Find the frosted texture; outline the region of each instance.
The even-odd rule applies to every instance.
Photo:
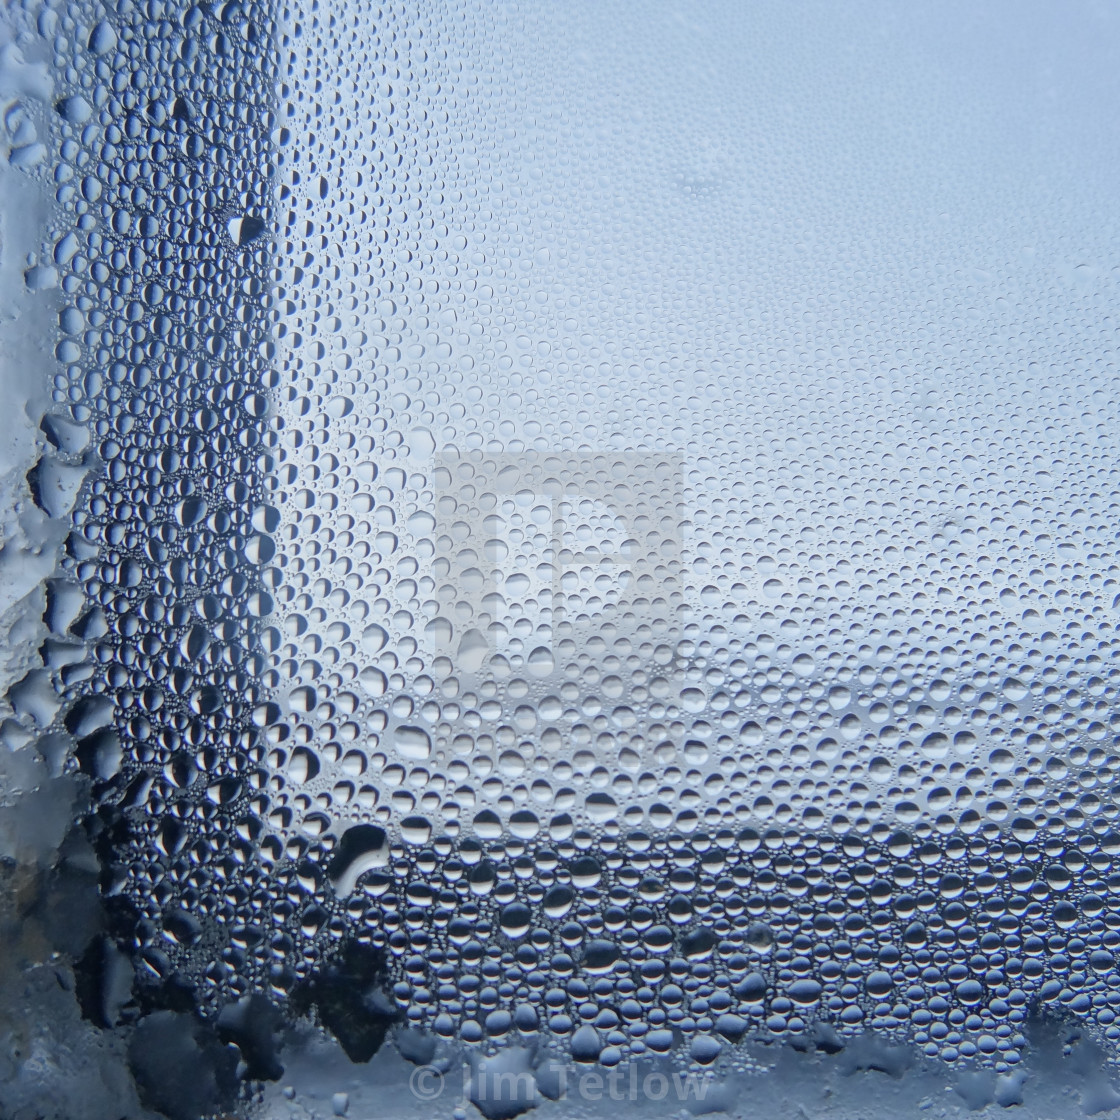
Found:
[[[209,1013],[253,993],[298,1006],[337,962],[363,952],[385,969],[385,1005],[435,1036],[487,1049],[533,1045],[608,1066],[660,1054],[720,1071],[743,1067],[741,1044],[762,1038],[835,1040],[874,1027],[944,1059],[974,1058],[1003,1074],[1020,1059],[1028,1010],[1051,1002],[1083,1018],[1106,1047],[1119,1037],[1117,812],[1116,323],[1120,269],[1115,214],[1116,16],[1087,7],[962,6],[718,4],[259,4],[45,8],[35,28],[55,86],[13,95],[5,115],[12,171],[54,193],[48,238],[26,261],[25,287],[55,301],[53,391],[29,493],[67,545],[47,586],[43,660],[12,689],[13,718],[26,736],[55,744],[59,773],[88,776],[104,886],[145,984],[187,983]]]

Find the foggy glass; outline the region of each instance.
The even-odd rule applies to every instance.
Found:
[[[1024,1108],[1034,1116],[1115,1108],[1117,885],[1116,309],[1116,14],[1102,5],[563,4],[28,3],[4,9],[0,69],[4,409],[0,829],[7,956],[0,997],[14,1039],[2,1110],[104,1115],[471,1115],[623,1106],[648,1114],[787,1105],[857,1116],[865,1078],[897,1075],[882,1108]]]

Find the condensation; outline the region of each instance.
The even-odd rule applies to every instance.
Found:
[[[1115,171],[1097,145],[1115,88],[1090,64],[1077,97],[1011,78],[1039,44],[962,10],[952,33],[896,6],[412,4],[261,5],[60,10],[49,34],[57,85],[41,178],[55,191],[55,233],[35,269],[54,269],[62,295],[49,449],[35,471],[40,506],[73,525],[49,598],[45,673],[64,704],[24,704],[26,724],[65,742],[98,801],[90,823],[136,959],[150,982],[187,981],[208,1010],[258,990],[282,1003],[350,945],[383,951],[390,995],[412,1024],[488,1049],[533,1040],[605,1066],[660,1052],[715,1068],[741,1063],[741,1041],[878,1028],[945,1058],[1016,1064],[1030,1008],[1057,1003],[1115,1042],[1120,999],[1117,806],[1116,301]],[[1084,45],[1053,31],[1049,66],[1070,68]]]

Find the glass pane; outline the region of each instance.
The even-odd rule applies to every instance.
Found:
[[[108,1088],[91,1113],[211,1114],[260,1081],[267,1115],[314,1107],[496,1115],[625,1099],[656,1114],[735,1105],[744,1088],[815,1113],[836,1071],[894,1071],[907,1100],[1064,1109],[1069,1084],[1087,1112],[1120,1103],[1105,1068],[1118,1036],[1116,853],[1115,323],[1118,273],[1115,210],[1116,16],[1096,6],[736,4],[180,4],[44,4],[6,8],[1,63],[5,386],[3,817],[13,984],[65,977],[49,1044],[85,1055],[72,1072],[13,1057],[7,1111],[67,1097],[91,1068]],[[836,1115],[857,1114],[866,1090],[833,1087]]]

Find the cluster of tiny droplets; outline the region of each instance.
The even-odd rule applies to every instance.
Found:
[[[86,427],[98,459],[77,503],[56,601],[76,582],[86,604],[69,630],[91,646],[90,661],[56,666],[58,685],[74,702],[64,721],[79,743],[76,758],[95,780],[95,831],[115,849],[104,890],[134,904],[136,956],[148,980],[170,977],[175,956],[196,941],[205,945],[206,987],[216,999],[236,995],[253,981],[243,969],[247,919],[270,895],[253,855],[264,781],[252,718],[264,665],[256,632],[272,604],[259,574],[266,399],[273,120],[271,17],[261,4],[232,2],[210,8],[156,3],[43,7],[37,23],[54,57],[56,159],[48,182],[58,202],[49,261],[61,271],[62,304],[54,412]],[[100,760],[114,755],[105,737],[113,738],[125,762],[116,776]]]
[[[861,166],[784,166],[802,124],[752,110],[749,98],[783,76],[777,51],[744,95],[716,43],[709,74],[685,78],[651,26],[571,19],[535,6],[322,5],[310,0],[276,19],[252,3],[60,19],[58,73],[65,75],[59,207],[75,224],[59,241],[67,297],[58,398],[94,430],[105,468],[82,495],[70,565],[91,603],[80,629],[96,644],[94,677],[66,685],[80,705],[110,697],[126,763],[101,796],[118,813],[119,890],[138,910],[137,957],[158,976],[189,975],[211,1006],[255,988],[281,999],[347,937],[386,949],[396,997],[411,1022],[485,1046],[536,1034],[604,1064],[674,1050],[704,1065],[735,1060],[738,1039],[797,1035],[821,1018],[850,1033],[874,1025],[944,1057],[1016,1062],[1031,1006],[1051,1001],[1120,1036],[1115,805],[1115,497],[1113,332],[1086,328],[1116,301],[1111,279],[1075,268],[1061,291],[1006,256],[1006,223],[991,222],[990,269],[959,277],[951,230],[926,230],[921,279],[888,247],[897,230],[851,230],[841,269],[822,268],[816,294],[796,289],[784,264],[821,249],[818,231],[867,186]],[[493,484],[507,458],[557,455],[572,468],[635,453],[680,469],[682,560],[638,614],[617,619],[618,580],[598,562],[575,574],[563,623],[518,558],[540,555],[534,502]],[[440,473],[450,454],[488,484],[452,495],[474,519],[503,515],[510,560],[487,628],[451,567],[460,561]],[[347,891],[330,869],[355,825],[383,831],[385,851]],[[603,506],[568,493],[571,534],[605,558],[618,544]],[[681,123],[687,83],[707,81],[727,116]],[[886,304],[861,295],[872,271],[897,292]],[[758,132],[737,157],[730,127]],[[651,150],[650,135],[674,136],[680,147]],[[1053,391],[1054,367],[1079,388]]]

